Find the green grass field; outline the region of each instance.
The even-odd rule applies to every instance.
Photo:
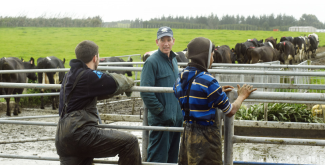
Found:
[[[65,58],[66,60],[65,67],[69,68],[69,61],[75,57],[74,50],[77,44],[84,40],[91,40],[99,45],[99,49],[100,57],[106,57],[136,54],[144,54],[145,52],[157,49],[156,43],[155,42],[157,29],[145,29],[123,28],[33,28],[30,27],[26,28],[0,28],[0,57],[17,57],[29,60],[31,56],[36,59],[40,57],[55,56],[61,59]],[[267,38],[271,36],[280,40],[280,37],[285,36],[296,36],[307,35],[310,33],[296,32],[250,31],[222,30],[197,29],[173,29],[174,32],[175,44],[172,51],[182,51],[193,38],[198,37],[205,37],[211,39],[215,45],[228,45],[232,48],[238,43],[246,41],[248,39],[257,38],[258,40]],[[320,42],[320,46],[325,46],[325,33],[318,33]],[[134,58],[134,61],[140,61],[140,58]]]

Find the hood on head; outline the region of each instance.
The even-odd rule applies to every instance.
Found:
[[[209,39],[203,37],[199,37],[194,39],[187,45],[187,51],[186,56],[189,60],[189,66],[200,66],[199,70],[200,69],[204,69],[206,71],[210,66],[210,62],[211,54],[213,50],[214,45],[212,43]]]

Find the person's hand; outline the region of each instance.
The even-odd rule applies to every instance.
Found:
[[[226,86],[222,86],[222,91],[226,93],[227,92],[232,91],[233,88],[234,90],[234,87],[229,85],[224,85]]]
[[[241,88],[240,85],[237,84],[238,89],[237,94],[238,92],[238,97],[243,97],[243,99],[245,99],[249,97],[249,96],[252,92],[257,90],[257,88],[253,89],[253,86],[251,85],[244,84]]]

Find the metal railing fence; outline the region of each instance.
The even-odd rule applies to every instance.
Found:
[[[301,68],[318,69],[325,69],[325,65],[317,65],[309,66],[311,65],[303,66],[298,65],[276,64],[267,64],[269,65],[259,63],[257,64],[238,64],[220,63],[214,63],[213,62],[212,67],[255,67],[255,68],[257,67],[262,68],[260,67],[278,68]],[[99,63],[99,65],[135,65],[137,64],[142,65],[145,63],[143,62],[101,62],[103,63]],[[178,63],[178,66],[187,66],[187,63]],[[275,60],[274,62],[276,62]]]
[[[238,70],[228,70],[212,69],[208,69],[208,72],[212,74],[245,74],[264,75],[274,75],[293,76],[325,76],[325,73],[315,72],[289,72],[291,71],[286,72],[282,71],[266,71]],[[25,69],[26,70],[0,70],[0,74],[17,73],[24,73],[43,72],[65,72],[70,70],[68,69],[33,69],[29,70]],[[142,67],[98,67],[98,70],[102,70],[121,71],[142,71]],[[179,67],[179,71],[182,71],[181,67],[180,69]]]
[[[290,144],[294,145],[298,143],[304,145],[315,145],[324,146],[325,142],[321,140],[305,140],[299,139],[295,140],[284,138],[277,138],[276,140],[273,138],[266,138],[264,139],[234,136],[234,127],[233,118],[223,117],[225,124],[225,140],[224,149],[225,147],[224,156],[224,164],[229,165],[233,164],[232,152],[233,144],[239,141],[243,141],[251,143],[260,143],[264,140],[265,143],[272,144],[277,144],[280,139],[286,143],[284,144]],[[255,92],[250,95],[249,99],[263,99],[286,100],[296,100],[325,101],[325,94],[321,94],[319,93],[315,94],[307,93],[298,93],[300,94],[277,92]],[[150,126],[146,126],[145,121],[147,117],[144,114],[143,119],[144,126],[128,126],[114,125],[110,125],[102,124],[98,126],[101,128],[120,129],[139,130],[143,130],[146,132],[150,130],[157,131],[163,131],[182,132],[184,128],[182,127],[168,127]],[[12,120],[0,120],[0,124],[14,124],[33,125],[52,126],[56,126],[58,123],[46,122],[20,121]],[[164,92],[171,93],[173,92],[172,88],[146,87],[132,87],[131,91],[152,92]],[[147,135],[149,133],[144,133],[144,140],[148,140]],[[144,147],[143,151],[147,149]],[[221,122],[221,118],[219,121]],[[229,100],[235,100],[234,99]]]
[[[260,99],[281,100],[294,100],[313,101],[325,101],[325,93],[296,93],[276,92],[254,92],[247,98],[250,99]],[[172,87],[153,87],[137,86],[133,86],[128,90],[126,91],[133,92],[146,92],[165,93],[173,93],[173,91]],[[6,87],[4,88],[13,87],[23,87],[25,83],[0,83],[0,87]],[[49,94],[54,95],[59,93],[42,93],[45,94]],[[33,84],[28,85],[33,87]],[[35,95],[40,95],[38,94],[32,94]],[[37,87],[37,84],[34,85]],[[14,96],[12,95],[7,95],[10,96]],[[237,90],[232,90],[235,91]],[[19,95],[22,96],[24,95]]]
[[[276,140],[285,141],[286,144],[294,144],[300,143],[304,145],[309,145],[314,144],[322,146],[325,145],[324,141],[320,140],[306,140],[304,139],[294,140],[286,138],[279,138],[275,139],[273,138],[263,139],[235,136],[234,135],[234,127],[233,118],[223,117],[225,124],[225,137],[224,148],[225,148],[224,155],[224,164],[230,165],[233,164],[232,155],[233,143],[235,143],[242,140],[243,141],[251,143],[260,143],[264,140],[268,143],[272,143]],[[272,92],[253,92],[248,99],[265,100],[277,100],[284,101],[282,100],[299,101],[318,101],[325,102],[325,94],[319,93],[314,94],[310,93],[298,93]],[[303,76],[307,76],[311,75],[316,76],[325,76],[325,73],[315,73],[293,72],[271,71],[259,71],[243,70],[237,71],[222,70],[212,69],[208,71],[211,73],[236,74],[244,74],[267,75],[280,75]],[[165,127],[147,126],[147,121],[143,120],[143,126],[123,126],[103,125],[99,125],[100,128],[122,129],[139,130],[146,130],[143,132],[148,132],[149,130],[160,131],[165,131],[182,132],[183,128],[169,127]],[[151,92],[164,92],[171,93],[173,92],[172,88],[154,87],[132,87],[130,91]],[[41,125],[48,126],[56,126],[56,123],[42,122],[36,122],[8,120],[0,120],[0,123],[5,124]],[[101,67],[101,69],[124,70],[128,70],[123,67]],[[143,140],[148,140],[148,133],[144,133]],[[142,68],[131,68],[141,71]],[[55,69],[50,71],[46,69],[46,72],[54,72]],[[296,85],[294,86],[301,89],[300,85]],[[34,69],[27,72],[36,72]],[[6,72],[0,71],[0,75]],[[11,83],[9,85],[15,85],[17,84]],[[143,118],[146,119],[147,118],[144,114]],[[16,69],[14,73],[18,73]],[[0,85],[4,85],[4,83],[0,83]],[[23,83],[19,84],[23,86]],[[319,85],[318,88],[322,88]],[[34,88],[40,88],[39,86]],[[147,150],[144,147],[143,150]]]

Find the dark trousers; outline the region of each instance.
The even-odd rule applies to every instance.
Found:
[[[177,163],[178,161],[178,157],[180,138],[180,132],[157,131],[151,131],[150,130],[148,150],[147,148],[148,155],[147,162],[151,162],[170,163]],[[180,121],[173,127],[182,127],[182,121]]]
[[[57,152],[60,157],[61,165],[91,165],[94,158],[111,157],[115,157],[118,153],[119,157],[118,165],[141,165],[141,156],[137,137],[133,135],[127,133],[114,130],[106,130],[98,128],[94,122],[93,117],[97,117],[97,112],[88,112],[83,110],[72,112],[66,115],[59,121],[57,130],[56,139],[56,144]]]
[[[179,160],[178,164],[181,165],[222,165],[222,150],[221,139],[218,127],[216,124],[211,126],[205,126],[194,123],[193,124],[187,123],[184,130],[180,147]]]

